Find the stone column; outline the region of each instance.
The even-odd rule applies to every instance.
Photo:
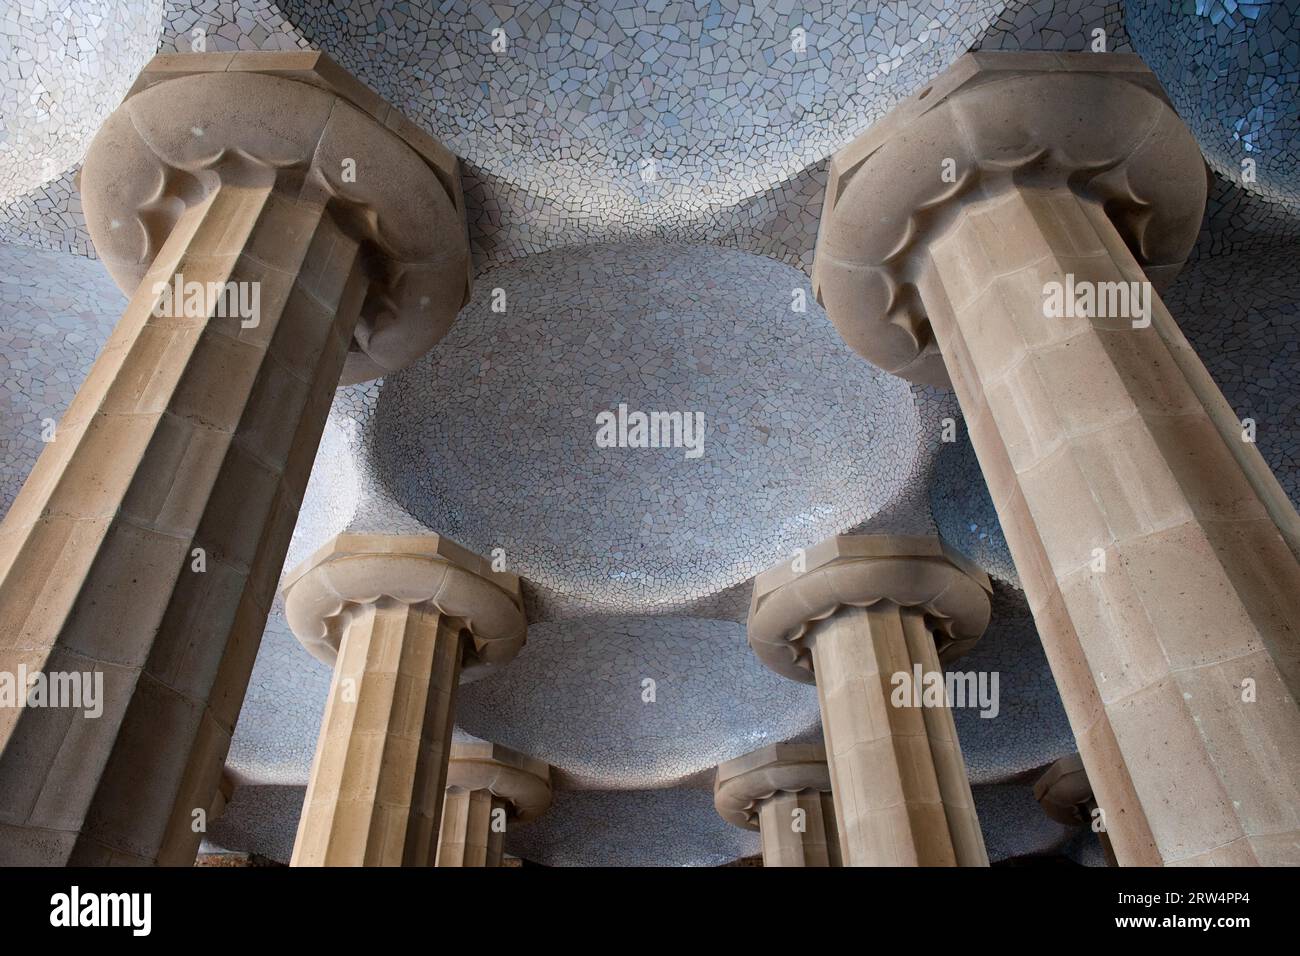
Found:
[[[874,363],[916,382],[947,382],[955,388],[1118,858],[1123,864],[1300,864],[1300,562],[1300,519],[1154,290],[1176,274],[1198,235],[1207,178],[1198,147],[1141,61],[1130,55],[972,53],[834,158],[814,271],[816,291],[848,343]]]
[[[211,803],[206,814],[206,824],[204,830],[222,816],[234,794],[237,784],[228,771],[223,771]]]
[[[1095,831],[1109,865],[1116,866],[1116,861],[1105,826],[1104,814],[1100,812],[1081,758],[1077,753],[1056,760],[1033,785],[1034,795],[1049,818],[1066,826],[1087,826]]]
[[[798,570],[786,563],[760,574],[756,579],[748,622],[749,642],[766,666],[791,679],[817,684],[843,864],[847,866],[987,865],[987,858],[947,697],[923,696],[924,686],[942,684],[941,661],[948,662],[977,641],[990,620],[988,577],[933,538],[879,535],[833,537],[808,550]]]
[[[719,814],[733,825],[760,831],[764,867],[829,867],[842,865],[825,748],[814,744],[776,744],[718,765],[714,788],[714,803]]]
[[[454,722],[454,693],[463,673],[509,662],[525,641],[526,625],[518,577],[491,570],[490,562],[439,536],[341,534],[287,576],[283,588],[287,621],[308,651],[335,668],[291,863],[295,866],[431,866],[435,863]]]
[[[447,788],[436,865],[440,867],[496,867],[501,865],[506,829],[512,823],[533,820],[551,806],[552,792],[549,765],[496,744],[476,741],[453,743],[447,777]]]
[[[193,826],[196,811],[210,807],[334,390],[411,362],[439,338],[467,297],[468,251],[455,157],[415,130],[370,91],[319,54],[211,54],[157,57],[91,144],[80,178],[86,217],[98,254],[131,301],[0,528],[0,669],[55,677],[66,672],[103,674],[103,714],[89,718],[81,708],[0,708],[0,864],[192,864],[201,835]]]

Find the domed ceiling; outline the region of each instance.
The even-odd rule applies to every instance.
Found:
[[[304,0],[287,0],[282,9],[308,40],[328,52],[406,113],[431,128],[509,203],[546,208],[545,217],[527,217],[547,235],[519,236],[530,251],[552,244],[654,234],[686,238],[701,224],[821,161],[899,99],[967,50],[1007,4],[993,0],[915,0],[911,3],[700,0],[543,0],[505,5],[473,0],[426,5],[390,0],[367,4],[368,16]]]
[[[921,443],[918,416],[907,384],[861,362],[842,346],[800,271],[748,253],[702,246],[638,243],[597,245],[543,254],[480,275],[479,293],[443,342],[418,364],[386,379],[361,426],[362,460],[396,502],[426,525],[485,555],[500,547],[509,566],[572,615],[582,611],[624,613],[680,608],[747,580],[793,550],[862,522],[899,493]],[[598,419],[622,414],[665,412],[682,420],[662,437],[681,440],[679,447],[601,447]]]
[[[759,663],[747,643],[744,625],[728,621],[630,617],[591,619],[571,624],[542,623],[529,626],[528,651],[500,673],[462,688],[457,699],[457,723],[469,733],[545,759],[563,773],[570,787],[586,789],[638,789],[667,787],[765,745],[821,732],[816,688],[783,679]]]
[[[1149,4],[1064,0],[865,2],[607,0],[521,3],[180,0],[107,4],[36,2],[0,20],[8,76],[0,123],[0,453],[0,506],[7,506],[42,446],[41,427],[64,409],[120,312],[123,299],[91,254],[72,177],[86,143],[153,50],[189,50],[193,29],[203,29],[208,50],[322,48],[462,156],[471,241],[476,254],[475,296],[445,340],[412,369],[337,393],[290,552],[290,567],[340,530],[446,534],[486,556],[497,548],[525,580],[530,640],[514,663],[460,690],[457,733],[484,737],[552,762],[558,791],[552,811],[509,834],[508,849],[542,864],[719,864],[757,851],[755,834],[726,825],[711,807],[711,767],[769,742],[819,737],[815,690],[768,673],[746,647],[743,623],[754,573],[839,530],[940,533],[995,577],[994,623],[964,665],[1002,675],[1000,717],[954,714],[991,854],[1076,853],[1078,834],[1043,818],[1026,783],[1075,746],[973,453],[960,428],[952,445],[939,437],[959,412],[950,393],[911,387],[854,357],[812,300],[807,282],[830,154],[970,48],[1087,50],[1100,28],[1110,50],[1138,49],[1156,71],[1218,173],[1195,259],[1165,298],[1239,414],[1258,418],[1260,448],[1296,498],[1297,349],[1296,212],[1294,53],[1297,2]],[[331,675],[294,641],[277,606],[269,621],[227,765],[240,784],[211,845],[288,857]],[[596,416],[625,404],[629,411],[703,414],[702,455],[679,448],[599,447]],[[1241,182],[1240,158],[1258,158],[1259,179]]]

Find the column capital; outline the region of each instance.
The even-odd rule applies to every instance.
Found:
[[[451,749],[446,788],[470,791],[485,790],[509,805],[509,815],[512,820],[526,821],[536,818],[550,806],[553,794],[549,764],[494,743],[473,741],[454,743]]]
[[[1151,281],[1159,288],[1179,272],[1199,232],[1207,191],[1205,164],[1194,138],[1167,101],[1158,81],[1135,54],[977,52],[969,53],[832,158],[813,272],[814,292],[848,345],[875,365],[916,383],[948,385],[948,376],[926,313],[939,305],[922,301],[915,288],[930,239],[940,234],[962,206],[1010,186],[1067,187],[1101,204]]]
[[[307,651],[333,667],[352,609],[386,599],[409,605],[426,604],[445,615],[461,620],[468,636],[462,673],[477,666],[504,664],[513,658],[526,640],[526,621],[519,578],[511,573],[492,571],[490,562],[440,535],[371,535],[346,533],[336,536],[287,575],[282,587],[288,623]]]
[[[845,607],[867,607],[886,600],[904,607],[921,607],[932,620],[932,630],[941,659],[949,661],[975,644],[989,622],[991,586],[987,575],[935,537],[891,535],[838,535],[805,551],[799,569],[789,560],[756,576],[747,627],[749,643],[766,666],[783,676],[806,683],[815,682],[811,652],[811,632],[815,625]]]
[[[1077,825],[1090,822],[1088,807],[1095,799],[1081,756],[1076,753],[1056,760],[1033,784],[1033,795],[1050,819],[1066,825]]]
[[[736,826],[756,830],[760,829],[759,812],[761,803],[779,792],[796,793],[811,790],[830,792],[832,788],[825,747],[819,744],[783,744],[770,745],[719,765],[716,772],[714,790],[715,809],[723,819]]]
[[[145,67],[128,96],[94,137],[79,178],[87,225],[97,251],[116,283],[129,296],[135,294],[184,209],[206,202],[220,186],[269,185],[297,201],[326,207],[344,233],[367,246],[370,287],[340,383],[346,385],[375,378],[415,361],[440,339],[470,295],[470,255],[457,157],[322,53],[250,53],[160,54]],[[241,251],[234,237],[213,237],[214,255]],[[247,253],[274,261],[274,249],[251,249]],[[172,277],[157,275],[150,280],[169,283]]]

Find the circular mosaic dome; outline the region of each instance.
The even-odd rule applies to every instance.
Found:
[[[472,166],[565,211],[566,227],[591,239],[643,234],[641,229],[675,225],[763,192],[844,145],[899,98],[937,74],[972,45],[1006,5],[988,0],[916,0],[910,4],[715,0],[545,0],[507,5],[471,0],[424,5],[388,0],[366,4],[367,16],[345,6],[288,0],[283,11],[308,40],[336,58],[409,116],[423,123]]]
[[[4,0],[0,14],[0,152],[0,203],[14,199],[54,179],[79,162],[95,132],[122,99],[142,67],[156,51],[162,23],[162,0],[123,0],[108,6],[100,0],[62,0],[58,2]]]
[[[862,522],[903,491],[920,443],[918,415],[907,384],[862,362],[846,347],[813,299],[806,275],[764,257],[707,246],[636,243],[558,250],[486,272],[476,283],[476,296],[449,333],[422,361],[385,379],[364,430],[368,466],[395,501],[424,525],[486,556],[501,548],[509,570],[591,612],[640,613],[679,609],[741,583],[794,551]],[[656,439],[671,447],[636,447]]]
[[[1195,0],[1191,2],[1164,1],[1156,3],[1126,3],[1126,25],[1131,41],[1160,80],[1176,108],[1196,136],[1209,163],[1217,172],[1251,192],[1300,212],[1300,0]],[[1254,161],[1254,179],[1243,175],[1243,160]]]
[[[565,774],[570,787],[632,790],[665,786],[757,748],[815,731],[821,725],[816,688],[781,678],[761,664],[748,645],[744,625],[728,621],[663,617],[594,619],[531,625],[526,648],[507,668],[458,691],[457,724],[468,732],[543,759]]]

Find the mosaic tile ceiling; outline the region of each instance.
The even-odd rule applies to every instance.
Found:
[[[64,254],[0,245],[0,514],[9,508],[50,435],[49,425],[57,423],[117,321],[126,301],[99,262]]]
[[[640,791],[556,791],[554,803],[542,817],[507,832],[506,851],[548,866],[716,866],[760,852],[759,833],[726,824],[714,809],[711,787]]]
[[[409,514],[482,554],[502,547],[509,567],[569,609],[621,613],[676,608],[745,581],[786,554],[863,521],[900,493],[921,439],[908,385],[857,360],[841,343],[798,270],[745,252],[656,243],[596,245],[544,254],[480,275],[477,296],[442,343],[417,365],[387,378],[359,432],[361,463]],[[672,411],[704,425],[699,448],[598,447],[597,415]]]
[[[655,234],[681,236],[695,225],[771,188],[820,161],[972,45],[1007,4],[988,0],[914,0],[910,3],[704,0],[544,0],[506,5],[470,0],[424,5],[386,0],[347,10],[304,0],[287,0],[282,10],[310,42],[328,52],[411,116],[435,131],[482,178],[492,181],[493,205],[545,209],[544,218],[528,217],[549,244]],[[542,248],[535,235],[527,247]]]
[[[1241,185],[1244,190],[1287,207],[1292,215],[1300,216],[1300,4],[1300,0],[1163,0],[1126,6],[1126,24],[1133,43],[1165,88],[1177,110],[1192,128],[1212,168]],[[1243,160],[1253,164],[1252,176],[1245,175]]]
[[[635,617],[530,625],[527,649],[508,669],[461,689],[457,702],[457,723],[472,735],[507,745],[547,761],[565,773],[567,786],[586,789],[638,789],[670,786],[759,747],[821,730],[816,688],[783,679],[763,666],[748,647],[744,625],[727,621]]]
[[[121,0],[109,6],[100,0],[25,0],[5,3],[0,11],[0,176],[0,203],[7,202],[60,177],[70,167],[79,163],[93,135],[121,99],[139,71],[156,50],[162,22],[163,0]]]
[[[1296,272],[1300,241],[1256,240],[1225,254],[1198,257],[1184,269],[1164,299],[1237,415],[1254,423],[1256,445],[1295,507],[1300,508],[1300,279]]]

